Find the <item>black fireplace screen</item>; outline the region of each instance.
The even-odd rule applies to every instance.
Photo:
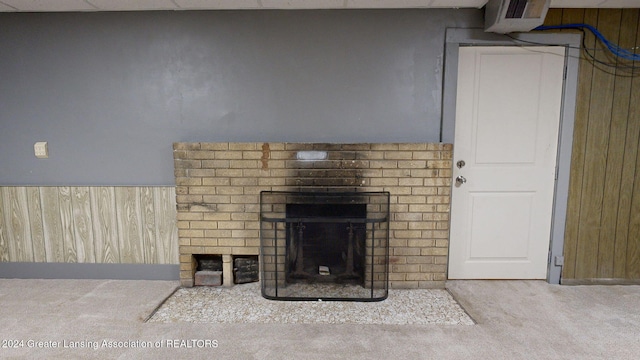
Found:
[[[376,301],[384,300],[388,296],[389,216],[389,192],[296,192],[262,191],[260,197],[261,217],[261,272],[262,294],[265,298],[279,300],[309,300]]]

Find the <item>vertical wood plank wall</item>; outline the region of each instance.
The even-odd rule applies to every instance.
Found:
[[[175,187],[0,187],[0,262],[53,262],[78,263],[178,264],[178,242],[176,220]]]
[[[640,158],[639,154],[640,120],[640,64],[635,64],[639,76],[631,77],[629,72],[597,64],[587,58],[583,50],[579,73],[576,115],[564,252],[565,260],[562,275],[562,283],[587,283],[598,279],[640,280]],[[640,9],[550,9],[545,25],[585,23],[595,26],[610,41],[637,53],[640,45]],[[597,49],[593,52],[597,60],[629,67],[633,63],[612,57],[588,30],[584,41],[587,47]]]

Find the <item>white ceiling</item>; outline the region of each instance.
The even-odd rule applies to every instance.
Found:
[[[375,8],[459,8],[464,7],[479,8],[485,5],[488,0],[0,0],[0,12],[45,12],[68,11],[130,11],[153,10],[204,10],[227,9],[352,9]],[[551,0],[551,7],[564,8],[574,7],[621,8],[640,8],[640,0]]]

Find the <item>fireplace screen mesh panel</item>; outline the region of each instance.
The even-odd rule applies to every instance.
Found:
[[[263,191],[260,195],[261,276],[262,294],[265,298],[277,300],[327,300],[350,301],[380,301],[386,299],[388,290],[389,224],[389,192],[305,192]]]

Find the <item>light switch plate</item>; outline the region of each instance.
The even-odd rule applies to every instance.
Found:
[[[48,150],[48,146],[47,142],[36,142],[34,145],[34,152],[36,157],[39,158],[48,158],[49,156]]]

